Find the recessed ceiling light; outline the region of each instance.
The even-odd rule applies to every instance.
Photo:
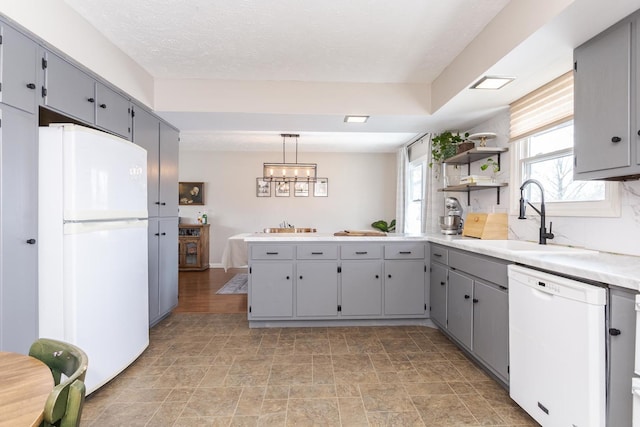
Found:
[[[370,116],[358,116],[348,115],[344,117],[344,122],[349,123],[366,123],[369,117]]]
[[[495,90],[499,89],[503,87],[515,79],[515,77],[510,77],[488,76],[484,76],[470,87],[472,89],[486,89]]]

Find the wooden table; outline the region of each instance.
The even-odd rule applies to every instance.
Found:
[[[54,382],[50,369],[39,360],[29,356],[15,353],[0,352],[0,426],[38,426],[42,420],[46,401],[54,386]]]

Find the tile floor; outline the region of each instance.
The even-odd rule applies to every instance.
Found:
[[[149,347],[137,361],[114,380],[86,399],[81,426],[422,426],[513,426],[537,424],[512,401],[504,390],[466,358],[445,336],[435,329],[417,326],[389,327],[249,329],[245,314],[186,314],[173,314],[152,329]]]

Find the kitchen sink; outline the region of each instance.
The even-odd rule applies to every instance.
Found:
[[[314,228],[291,228],[287,227],[283,228],[277,227],[279,228],[266,228],[262,231],[265,233],[314,233],[318,231]]]
[[[547,253],[556,254],[582,254],[597,253],[597,251],[558,245],[541,245],[533,242],[516,240],[465,240],[460,242],[464,246],[475,248],[479,248],[496,249],[521,253],[534,253],[543,254]]]

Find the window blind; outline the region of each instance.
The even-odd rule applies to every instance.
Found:
[[[510,104],[510,141],[517,140],[557,125],[573,117],[573,71],[570,71]]]

